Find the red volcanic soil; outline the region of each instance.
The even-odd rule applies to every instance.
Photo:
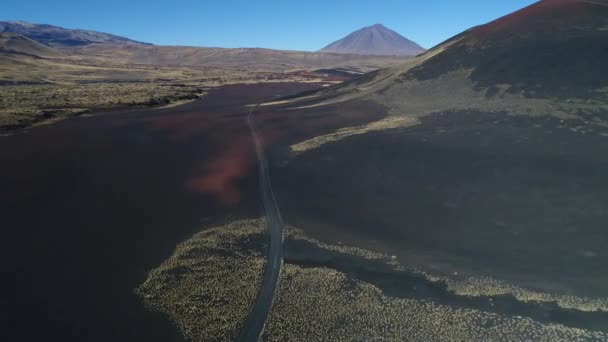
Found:
[[[188,111],[177,115],[173,114],[169,116],[163,115],[146,119],[147,127],[154,132],[159,132],[177,142],[185,142],[203,135],[208,142],[214,146],[200,161],[196,162],[184,184],[187,191],[211,195],[218,200],[219,204],[226,206],[234,206],[241,201],[240,182],[250,176],[255,167],[256,157],[249,128],[246,124],[245,118],[249,111],[249,107],[240,107],[237,113],[227,114],[225,108],[219,108],[204,112],[196,111]],[[296,90],[303,90],[317,89],[319,85],[299,85],[295,87],[289,84],[283,85],[278,84],[265,87],[266,93],[287,95]],[[270,126],[261,128],[259,134],[263,142],[269,144],[284,134],[273,130]],[[240,105],[248,105],[267,100],[273,96],[262,98],[243,100],[239,94]],[[249,92],[251,87],[234,86],[224,88],[236,93]],[[288,112],[280,112],[278,116],[286,116]],[[209,98],[218,97],[218,95],[211,93]]]
[[[204,134],[215,147],[195,165],[191,175],[184,182],[185,186],[189,191],[212,195],[225,205],[234,205],[239,203],[241,197],[237,182],[247,176],[251,170],[255,156],[252,145],[250,134],[244,122],[244,113],[234,116],[225,116],[220,111],[211,113],[191,112],[175,116],[164,116],[148,119],[150,129],[168,136],[174,141],[187,141]]]
[[[251,138],[245,119],[248,111],[245,105],[318,87],[310,84],[267,84],[263,85],[229,86],[212,91],[206,98],[180,107],[152,110],[109,113],[69,120],[6,137],[0,137],[0,211],[3,246],[0,257],[6,261],[2,271],[7,275],[0,284],[0,293],[11,295],[2,300],[5,340],[117,341],[179,341],[181,334],[162,317],[146,310],[133,291],[145,278],[148,271],[163,261],[179,243],[207,225],[222,223],[226,217],[256,217],[261,215]],[[267,142],[273,139],[274,134],[269,126],[263,133]]]
[[[477,38],[491,39],[496,38],[505,38],[504,35],[533,36],[540,34],[559,34],[564,31],[581,30],[608,22],[608,0],[543,0],[487,24],[476,27],[468,31],[465,35],[471,35]],[[492,35],[500,35],[498,37]]]
[[[201,163],[199,174],[187,181],[187,188],[192,191],[216,195],[222,203],[228,205],[232,205],[236,204],[240,201],[241,197],[237,182],[246,176],[251,171],[255,156],[253,147],[251,143],[251,137],[247,135],[242,135],[234,140],[220,152],[219,156],[207,161]]]
[[[529,6],[485,24],[474,27],[451,38],[439,46],[452,41],[458,40],[459,42],[449,47],[448,51],[464,45],[470,45],[494,43],[509,43],[515,39],[538,39],[543,37],[562,38],[579,35],[585,32],[604,31],[608,24],[608,0],[541,0]]]
[[[39,127],[8,137],[0,137],[0,197],[1,223],[4,245],[0,257],[7,262],[2,271],[8,275],[0,284],[0,293],[11,295],[2,302],[6,335],[12,340],[113,341],[177,341],[181,339],[177,330],[158,314],[147,311],[132,291],[145,279],[148,271],[166,259],[178,244],[205,226],[220,224],[227,218],[260,217],[261,211],[253,146],[246,119],[249,109],[246,105],[263,102],[278,95],[287,96],[301,91],[314,90],[319,84],[276,84],[227,86],[212,91],[203,99],[176,108],[108,113],[63,121],[53,125]],[[261,107],[256,112],[262,138],[272,152],[283,153],[290,143],[328,132],[340,127],[374,120],[384,115],[383,109],[359,104],[348,104],[337,110],[330,108],[308,111]]]

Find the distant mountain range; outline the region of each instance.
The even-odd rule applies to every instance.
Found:
[[[330,44],[318,52],[327,53],[343,53],[369,55],[387,55],[414,56],[426,51],[423,47],[380,24],[365,27],[350,34],[344,38]]]
[[[101,32],[79,29],[68,29],[46,24],[35,24],[23,21],[0,21],[0,33],[9,33],[25,37],[39,43],[58,48],[81,48],[100,43],[121,45],[152,46],[152,44],[136,41],[128,38]],[[318,52],[344,54],[386,56],[413,56],[425,51],[424,48],[382,25],[378,24],[354,32],[346,37],[333,43],[322,49]]]
[[[33,24],[22,21],[0,21],[0,54],[10,54],[14,60],[26,57],[59,58],[73,57],[89,63],[95,62],[171,66],[236,68],[259,71],[284,71],[289,70],[345,68],[355,73],[359,73],[399,64],[403,61],[403,57],[338,53],[321,53],[297,51],[289,51],[255,48],[220,48],[177,46],[161,46],[145,43],[106,33],[79,29],[69,29],[43,24]]]
[[[145,45],[151,45],[151,44],[135,41],[127,38],[105,33],[87,30],[77,29],[67,29],[55,26],[43,24],[34,24],[23,21],[0,21],[0,33],[12,33],[20,35],[50,46],[61,47],[66,47],[85,46],[94,43],[136,44]]]

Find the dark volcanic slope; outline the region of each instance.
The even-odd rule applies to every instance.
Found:
[[[555,115],[559,117],[559,112],[588,121],[604,120],[602,113],[608,110],[608,45],[608,0],[544,0],[486,24],[472,28],[444,42],[400,66],[371,73],[355,81],[324,91],[335,102],[372,96],[376,101],[401,113],[418,116],[453,109],[502,110],[515,114]]]
[[[381,122],[370,126],[378,130],[367,134],[351,135],[359,126],[326,136],[317,143],[344,134],[344,139],[305,152],[290,161],[287,167],[272,173],[286,221],[346,243],[351,239],[357,244],[383,248],[413,263],[450,273],[482,274],[533,288],[592,297],[605,297],[608,279],[601,270],[608,266],[608,258],[601,250],[608,241],[606,200],[608,164],[606,164],[608,107],[608,0],[544,0],[493,22],[470,29],[400,66],[375,72],[317,95],[325,106],[300,106],[302,111],[289,114],[303,116],[343,110],[359,101],[368,100],[378,106],[367,115],[384,111],[395,120],[402,118],[420,120],[417,125],[380,131]]]
[[[146,44],[126,38],[106,33],[77,29],[67,29],[55,26],[43,24],[36,24],[20,21],[9,21],[7,22],[0,22],[0,33],[5,32],[9,32],[16,33],[34,40],[38,42],[54,46],[68,46],[66,47],[88,45],[94,43],[114,43],[118,44],[125,43]]]
[[[480,86],[487,87],[502,84],[512,85],[512,92],[525,91],[528,96],[531,91],[544,96],[566,95],[586,95],[588,90],[608,86],[608,40],[608,0],[544,0],[487,24],[470,29],[440,45],[435,49],[449,46],[445,50],[409,72],[409,76],[419,80],[435,78],[450,71],[465,68],[475,68],[470,78]]]
[[[347,53],[369,55],[398,55],[413,56],[425,52],[424,48],[380,24],[377,24],[372,26],[366,27],[352,33],[344,38],[332,43],[319,51],[321,52],[332,53]]]

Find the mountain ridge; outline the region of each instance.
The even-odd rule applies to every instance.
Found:
[[[63,47],[67,48],[80,46],[84,46],[96,43],[136,44],[139,45],[153,45],[151,44],[137,41],[124,37],[112,34],[90,30],[78,29],[69,29],[57,26],[46,24],[35,24],[24,21],[0,21],[0,33],[14,33],[53,47]]]

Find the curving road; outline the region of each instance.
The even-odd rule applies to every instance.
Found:
[[[262,139],[258,134],[257,125],[253,113],[257,106],[250,109],[247,119],[255,146],[258,162],[259,183],[266,220],[267,227],[270,237],[270,242],[268,252],[268,257],[262,286],[255,303],[244,325],[239,338],[240,341],[258,341],[262,334],[264,326],[273,302],[275,291],[278,281],[282,263],[283,233],[283,222],[271,185],[268,170],[268,165],[264,150]]]

